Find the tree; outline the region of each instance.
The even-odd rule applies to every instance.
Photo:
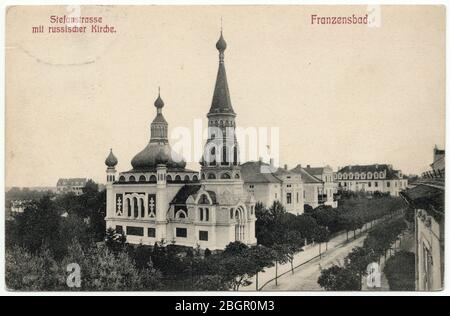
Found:
[[[106,247],[101,245],[94,245],[85,251],[75,239],[69,248],[68,255],[63,261],[63,267],[70,263],[77,263],[81,269],[81,280],[82,278],[81,290],[89,291],[108,291],[153,290],[158,289],[161,285],[161,274],[149,264],[146,268],[141,270],[137,268],[134,263],[125,250],[113,253]]]
[[[401,251],[392,257],[387,260],[384,270],[390,289],[394,291],[415,291],[415,254],[411,252]]]
[[[126,236],[125,236],[122,231],[122,234],[118,234],[113,228],[108,228],[105,235],[105,244],[108,249],[113,252],[116,253],[124,249],[124,248],[126,244]]]
[[[362,286],[362,281],[364,276],[367,275],[367,268],[369,264],[377,261],[376,256],[372,249],[369,249],[361,247],[356,247],[350,252],[346,258],[346,267],[354,272],[358,275],[360,287],[359,290],[361,290]]]
[[[36,254],[45,244],[49,249],[57,258],[61,258],[65,252],[64,246],[61,244],[60,233],[60,229],[61,217],[54,205],[49,196],[45,196],[38,202],[26,208],[23,213],[17,215],[13,229],[15,232],[13,237],[17,245],[24,247],[33,254]]]
[[[38,251],[36,253],[32,253],[25,248],[16,246],[11,249],[6,249],[5,260],[5,279],[8,289],[19,291],[48,291],[61,289],[62,280],[61,279],[61,272],[48,247],[44,246]]]
[[[355,291],[360,289],[360,281],[358,277],[354,272],[347,268],[338,266],[339,265],[334,265],[329,268],[322,270],[321,274],[318,280],[318,284],[323,288],[328,291]]]

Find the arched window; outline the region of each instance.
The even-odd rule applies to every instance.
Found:
[[[184,178],[184,181],[190,181],[190,179],[188,175],[187,174]]]
[[[240,176],[237,172],[235,175],[235,179],[240,179]]]
[[[201,176],[203,181],[204,179],[205,181],[205,177],[206,178],[204,173],[203,172]]]
[[[227,150],[227,146],[225,146],[227,145],[223,146],[222,151],[222,163],[220,164],[224,165],[227,165],[228,163]]]
[[[141,197],[140,201],[141,215],[142,218],[146,217],[145,216],[145,212],[144,201]]]
[[[175,180],[177,182],[181,182],[181,178],[180,175],[176,175]]]
[[[138,201],[136,197],[134,197],[133,200],[133,210],[134,216],[135,218],[139,217],[138,206]]]
[[[128,217],[131,217],[132,216],[131,201],[131,200],[127,198],[126,201],[126,205],[128,213]]]
[[[156,183],[157,181],[157,177],[155,175],[151,175],[149,181],[153,183]]]
[[[231,177],[228,173],[224,173],[221,175],[221,179],[231,179]]]
[[[178,219],[186,219],[187,217],[187,216],[186,212],[182,210],[178,210],[175,216]]]
[[[124,176],[120,176],[119,178],[119,182],[125,182],[126,180]]]
[[[199,208],[200,220],[201,221],[205,220],[204,219],[204,217],[203,208]]]
[[[167,179],[166,177],[167,181],[167,182],[171,182],[172,180],[172,179],[171,175],[167,175]]]
[[[215,166],[216,164],[216,156],[215,158],[216,153],[216,149],[217,148],[213,147],[212,146],[210,154],[211,152],[211,154],[209,158],[209,163],[211,166]]]
[[[129,177],[129,182],[135,182],[136,180],[134,176],[133,175]]]
[[[145,182],[146,180],[145,176],[143,175],[142,174],[139,178],[139,182]]]
[[[210,173],[209,175],[208,173],[208,179],[216,179],[216,175],[214,173]]]
[[[230,219],[233,219],[234,217],[234,209],[232,209],[234,208],[230,209]]]
[[[233,163],[234,165],[238,165],[238,151],[236,145],[233,149]]]
[[[199,200],[199,204],[205,205],[209,205],[210,203],[209,199],[208,198],[204,193],[200,198]]]
[[[193,176],[193,181],[198,181],[198,176],[196,175]]]

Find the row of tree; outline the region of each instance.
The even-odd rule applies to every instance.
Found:
[[[322,226],[327,228],[332,235],[342,231],[346,231],[348,240],[348,234],[351,230],[355,237],[357,229],[362,229],[365,225],[370,223],[372,225],[375,220],[391,215],[405,207],[403,200],[401,198],[382,197],[374,199],[347,199],[341,200],[338,208],[334,209],[329,206],[320,206],[315,209],[309,209],[305,213],[315,219],[318,225]]]
[[[391,219],[387,223],[374,227],[368,234],[362,247],[356,247],[345,257],[343,265],[333,265],[329,268],[322,270],[321,274],[318,280],[319,285],[326,290],[337,291],[350,291],[361,290],[363,277],[367,275],[369,265],[373,263],[379,263],[382,256],[386,256],[387,251],[391,248],[392,244],[397,240],[399,235],[408,227],[403,217],[399,218]]]

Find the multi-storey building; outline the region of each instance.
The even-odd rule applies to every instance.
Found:
[[[323,186],[320,191],[320,200],[326,205],[336,208],[337,206],[336,193],[337,195],[337,182],[334,181],[334,175],[333,170],[330,166],[320,167],[312,167],[309,164],[304,170],[309,174],[322,181]]]
[[[282,168],[274,167],[273,164],[268,164],[261,161],[253,161],[242,164],[241,169],[242,177],[244,181],[244,186],[248,193],[254,196],[255,200],[262,203],[268,208],[276,201],[282,202],[287,212],[297,215],[302,214],[304,210],[304,196],[303,183],[300,175]]]
[[[411,185],[411,188],[401,193],[409,205],[414,210],[415,218],[415,238],[416,278],[416,290],[421,291],[436,291],[444,288],[445,233],[445,164],[436,164],[437,161],[445,161],[445,152],[440,150],[439,157],[435,157],[437,149],[435,147],[434,154],[434,162],[432,165],[433,169]]]
[[[83,189],[85,186],[88,180],[85,178],[72,178],[64,179],[62,178],[57,181],[56,192],[58,194],[73,192],[76,195],[80,195],[83,193]]]
[[[345,191],[360,191],[372,193],[377,192],[388,193],[392,196],[399,196],[399,192],[407,188],[408,182],[407,177],[403,175],[401,171],[393,169],[392,165],[384,164],[373,164],[371,165],[352,165],[346,166],[338,170],[338,171],[335,175],[335,179],[338,183],[338,189]]]
[[[303,196],[304,204],[315,208],[325,203],[326,199],[323,194],[324,185],[323,181],[308,173],[301,165],[297,165],[297,166],[289,171],[293,173],[297,174],[301,177],[303,184]]]

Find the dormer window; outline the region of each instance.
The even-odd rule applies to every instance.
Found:
[[[359,173],[355,173],[355,179],[358,180],[359,180]]]
[[[376,171],[374,174],[374,179],[378,179],[378,174]]]
[[[365,173],[361,173],[361,179],[365,179],[366,178],[366,174]]]
[[[368,172],[367,177],[368,179],[372,179],[372,173],[370,172]]]
[[[350,173],[349,175],[349,179],[352,180],[353,178],[353,173]]]

